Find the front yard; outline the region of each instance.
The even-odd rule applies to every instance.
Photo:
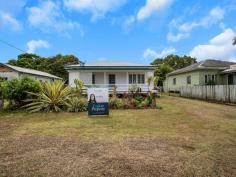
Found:
[[[112,110],[110,118],[88,118],[86,113],[52,113],[48,114],[4,113],[0,113],[0,176],[46,176],[50,177],[69,176],[93,177],[98,176],[141,176],[145,177],[158,176],[168,176],[172,177],[177,176],[213,176],[236,176],[236,107],[174,97],[166,96],[156,101],[163,109],[129,110]]]

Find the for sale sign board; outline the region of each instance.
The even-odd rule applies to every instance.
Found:
[[[88,88],[88,115],[93,116],[105,115],[109,115],[109,95],[108,88]]]

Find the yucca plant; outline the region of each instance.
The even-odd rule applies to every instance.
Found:
[[[64,82],[60,81],[55,81],[51,83],[42,83],[42,90],[38,93],[34,93],[30,92],[28,93],[36,98],[28,100],[26,101],[31,102],[25,106],[28,111],[31,112],[37,112],[41,111],[48,112],[60,112],[68,103],[71,96],[72,96],[71,91],[69,87],[65,86]]]

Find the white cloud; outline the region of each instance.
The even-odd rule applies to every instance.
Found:
[[[146,0],[146,4],[142,7],[140,9],[137,14],[133,15],[130,16],[125,19],[122,26],[125,31],[129,31],[130,28],[132,24],[133,24],[137,21],[141,21],[144,20],[149,17],[155,13],[157,14],[159,12],[169,7],[174,0]]]
[[[137,15],[137,20],[143,20],[160,11],[167,8],[173,1],[174,0],[146,0],[146,2],[145,6],[142,7],[139,11]]]
[[[69,9],[73,10],[77,10],[81,12],[88,12],[92,13],[92,20],[94,21],[100,18],[103,18],[107,13],[115,10],[125,4],[127,0],[64,0],[64,5]]]
[[[14,30],[19,30],[21,29],[21,25],[20,22],[17,22],[19,21],[8,13],[2,12],[0,12],[0,27],[3,26],[8,26],[12,28]]]
[[[155,51],[149,48],[145,50],[143,55],[144,59],[152,59],[161,58],[165,57],[170,54],[176,53],[176,49],[174,48],[167,48],[163,49],[160,53],[158,53]]]
[[[39,48],[49,48],[50,46],[50,45],[47,41],[41,40],[32,40],[28,42],[27,43],[28,50],[26,51],[29,53],[33,53]]]
[[[129,30],[131,26],[136,20],[134,16],[130,16],[126,19],[125,20],[123,24],[123,28],[125,31],[129,31]]]
[[[204,17],[198,21],[191,22],[187,22],[180,24],[176,24],[179,23],[178,20],[172,20],[172,22],[170,24],[170,31],[167,36],[168,41],[173,42],[177,42],[190,36],[191,31],[196,28],[198,27],[202,27],[206,28],[219,23],[221,24],[222,19],[223,20],[225,12],[224,9],[223,9],[219,7],[212,8],[208,15]],[[175,28],[177,29],[177,33],[175,34],[172,33],[173,29],[171,28]]]
[[[189,37],[189,33],[179,33],[175,35],[171,33],[168,33],[167,38],[167,40],[173,42],[177,42],[181,40]]]
[[[60,6],[61,5],[52,1],[42,1],[38,7],[34,7],[28,8],[28,14],[29,12],[28,19],[29,23],[33,26],[42,30],[43,31],[47,31],[47,32],[52,30],[54,31],[67,33],[67,30],[78,29],[80,30],[80,24],[76,22],[70,21],[66,19],[61,11]]]
[[[208,44],[200,45],[195,46],[190,53],[190,56],[195,57],[200,60],[211,59],[231,60],[236,57],[236,46],[233,46],[232,43],[232,39],[236,36],[236,32],[229,28],[230,29],[225,29],[222,33],[211,39]]]

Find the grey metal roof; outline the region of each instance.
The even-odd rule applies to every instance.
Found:
[[[231,65],[229,69],[224,70],[222,73],[236,73],[236,64],[232,65]]]
[[[141,69],[154,70],[155,68],[154,66],[150,65],[146,65],[133,63],[118,61],[100,61],[98,62],[93,63],[89,64],[86,64],[83,66],[79,64],[75,65],[67,65],[65,68],[68,70],[74,69],[83,70],[116,70],[135,69],[133,70]]]
[[[7,66],[7,67],[12,69],[12,70],[22,73],[30,74],[40,76],[52,78],[57,79],[63,79],[61,78],[56,76],[48,73],[36,70],[25,68],[15,66],[8,64],[1,64],[6,66]]]
[[[181,69],[176,70],[168,74],[168,76],[184,73],[198,70],[205,70],[209,69],[212,70],[225,70],[230,68],[230,65],[234,65],[236,63],[226,61],[216,60],[204,60],[206,61],[202,61],[189,66]]]
[[[90,64],[85,65],[87,66],[148,66],[146,65],[145,65],[133,63],[118,61],[100,61],[98,62],[92,63]]]
[[[226,69],[228,70],[225,70],[221,73],[236,73],[236,69]]]

